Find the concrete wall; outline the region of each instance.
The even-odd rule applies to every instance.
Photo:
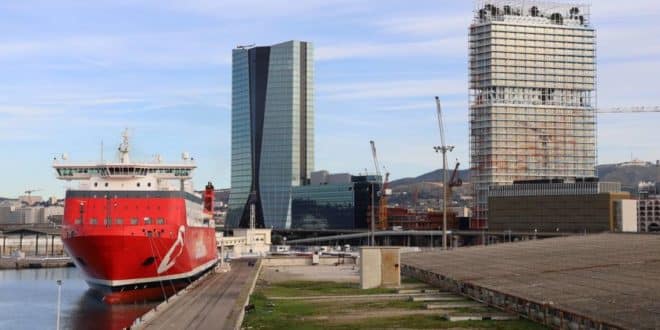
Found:
[[[400,251],[398,247],[361,247],[360,252],[360,281],[362,289],[367,289],[379,287],[399,287],[401,283],[400,272]]]
[[[380,287],[382,281],[381,264],[381,256],[379,248],[369,248],[363,247],[360,251],[360,281],[362,289],[367,289]]]
[[[8,236],[6,237],[0,237],[0,255],[10,255],[13,251],[18,250],[21,246],[21,250],[27,254],[25,255],[34,255],[37,251],[37,241],[35,236],[24,237],[21,244],[19,236]],[[51,243],[54,251],[54,255],[60,255],[64,254],[64,248],[60,237],[58,236],[51,240],[51,236],[40,236],[38,240],[38,255],[53,254],[51,250]]]
[[[513,196],[489,197],[488,222],[489,229],[495,231],[511,230],[516,231],[526,231],[553,232],[558,230],[562,232],[603,232],[615,230],[615,219],[614,204],[616,200],[626,199],[630,197],[629,193],[602,193],[589,195],[539,196]]]
[[[400,269],[400,250],[397,248],[388,248],[386,249],[381,249],[381,274],[382,272],[381,281],[381,286],[388,287],[396,287],[400,286],[401,282]]]
[[[638,201],[636,200],[619,200],[615,202],[615,220],[617,231],[622,232],[639,232],[637,215]]]
[[[303,266],[312,265],[312,256],[286,256],[282,257],[278,256],[271,256],[273,257],[261,258],[263,266]],[[334,256],[323,256],[319,258],[319,265],[334,265],[339,262],[345,264],[356,264],[356,258],[350,257],[341,258]]]

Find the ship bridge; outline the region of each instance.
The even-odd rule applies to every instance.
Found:
[[[118,149],[118,161],[112,162],[82,163],[75,163],[69,162],[66,155],[62,155],[61,159],[55,159],[53,165],[57,179],[68,181],[80,181],[80,189],[85,190],[172,190],[177,188],[169,186],[168,181],[181,181],[178,190],[192,191],[192,173],[196,166],[193,159],[187,152],[182,153],[181,162],[164,163],[158,154],[153,162],[131,162],[129,155],[130,146],[127,131],[122,134],[123,140]]]
[[[112,178],[135,178],[151,176],[158,179],[169,180],[186,180],[192,178],[192,171],[197,167],[191,160],[187,163],[177,164],[145,163],[134,163],[130,164],[120,163],[95,164],[69,163],[54,162],[53,166],[57,173],[57,178],[64,180],[88,180],[93,177]]]

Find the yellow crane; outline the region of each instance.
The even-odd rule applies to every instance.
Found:
[[[389,176],[390,174],[387,170],[384,177],[383,177],[380,170],[380,164],[378,160],[375,143],[372,139],[370,142],[372,151],[372,156],[377,175],[381,178],[381,188],[378,194],[380,198],[379,202],[378,215],[378,223],[377,227],[381,230],[385,230],[388,228],[387,211],[387,201],[389,193],[388,190]]]

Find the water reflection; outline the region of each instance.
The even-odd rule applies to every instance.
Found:
[[[108,305],[102,302],[93,290],[89,289],[77,269],[73,268],[60,268],[56,269],[40,269],[0,270],[0,329],[47,329],[55,327],[57,300],[57,289],[56,280],[63,279],[61,303],[61,321],[63,329],[119,329],[129,326],[133,320],[153,307],[157,303],[147,303],[119,305]]]
[[[157,303],[148,303],[117,305],[108,305],[101,301],[99,296],[94,290],[88,289],[80,298],[72,312],[68,322],[72,329],[97,329],[101,330],[110,329],[121,329],[132,324],[134,319],[145,313],[150,309],[154,307]]]

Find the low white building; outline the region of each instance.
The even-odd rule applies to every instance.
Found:
[[[621,200],[614,200],[614,218],[615,224],[614,228],[619,232],[638,232],[639,230],[637,213],[638,209],[638,201],[630,199],[625,199]]]
[[[238,228],[233,230],[233,236],[225,236],[221,233],[217,233],[217,240],[222,253],[223,258],[228,256],[232,258],[263,256],[267,255],[271,248],[271,229],[242,229]]]

